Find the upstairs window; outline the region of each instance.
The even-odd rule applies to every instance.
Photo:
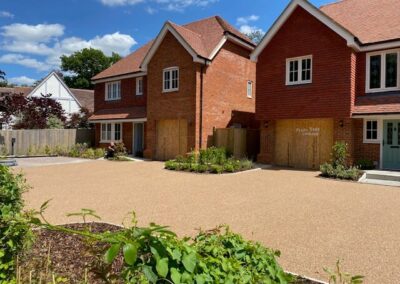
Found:
[[[252,98],[253,94],[253,83],[252,81],[248,81],[247,84],[247,96],[248,98]]]
[[[138,77],[140,78],[136,78],[136,96],[140,96],[143,95],[143,77]]]
[[[179,89],[179,68],[177,67],[171,67],[173,68],[168,68],[163,70],[163,92],[167,92],[178,91]]]
[[[121,99],[121,82],[119,81],[115,82],[111,82],[106,84],[106,95],[105,97],[106,101],[118,100]]]
[[[295,58],[291,58],[286,60],[286,85],[290,85],[305,84],[312,82],[312,55],[308,56]]]
[[[367,58],[366,91],[369,92],[375,92],[392,90],[396,90],[400,88],[399,81],[399,76],[400,72],[399,67],[399,50],[393,51],[387,51],[367,54]]]

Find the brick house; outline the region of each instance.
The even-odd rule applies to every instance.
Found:
[[[149,43],[93,78],[95,85],[95,114],[90,120],[97,123],[96,139],[100,145],[111,140],[122,140],[130,150],[135,148],[131,141],[135,141],[136,133],[132,129],[139,123],[143,124],[143,152],[146,157],[161,160],[169,159],[189,151],[207,147],[212,141],[213,128],[220,128],[232,126],[246,127],[249,119],[255,113],[255,63],[250,60],[250,55],[255,46],[252,41],[238,31],[221,18],[217,16],[182,25],[166,22],[157,37]],[[108,100],[109,94],[118,93],[112,100]],[[138,88],[142,93],[138,99]],[[105,133],[110,129],[110,135]]]
[[[400,0],[345,0],[318,8],[304,0],[293,0],[273,25],[252,55],[252,59],[257,62],[256,87],[257,91],[256,118],[261,121],[261,149],[258,159],[263,162],[284,166],[304,168],[318,168],[320,164],[330,159],[331,147],[335,141],[346,141],[349,146],[350,161],[356,163],[361,160],[371,160],[378,168],[391,169],[400,169],[400,10]]]

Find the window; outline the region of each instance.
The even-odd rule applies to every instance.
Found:
[[[117,100],[121,99],[121,84],[118,80],[118,82],[111,82],[106,84],[106,101]]]
[[[163,92],[167,92],[178,91],[179,89],[179,68],[175,67],[171,68],[169,68],[164,70],[163,73]]]
[[[376,120],[365,120],[364,123],[364,143],[377,143],[379,142],[378,127],[378,121]]]
[[[376,53],[371,53],[367,55],[366,91],[369,92],[385,91],[390,90],[395,90],[400,88],[399,79],[399,50],[395,51],[391,50],[393,51],[388,51]]]
[[[122,139],[122,125],[119,123],[102,123],[101,126],[101,142],[109,142],[114,141],[112,142],[121,141]]]
[[[136,78],[136,95],[139,96],[143,95],[143,77],[138,77],[140,78]]]
[[[252,98],[253,94],[253,83],[252,81],[248,81],[247,84],[247,96],[248,98]]]
[[[286,60],[286,85],[306,84],[312,82],[312,55],[296,58],[291,58]]]

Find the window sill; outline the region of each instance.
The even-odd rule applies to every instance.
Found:
[[[312,82],[306,81],[306,82],[290,83],[286,83],[286,86],[299,86],[312,84]]]
[[[106,103],[107,102],[120,101],[122,99],[120,98],[116,99],[105,99]]]
[[[114,142],[115,143],[120,143],[123,141],[121,140],[100,140],[99,143],[103,143],[102,144]]]
[[[167,90],[163,90],[162,92],[164,93],[168,93],[177,92],[180,90],[178,89],[171,89]]]
[[[366,91],[367,95],[369,93],[382,93],[387,92],[400,91],[400,88],[384,88],[382,89],[367,89]]]
[[[363,143],[364,144],[380,144],[381,142],[382,141],[376,140],[365,140],[364,138]]]
[[[143,96],[143,93],[137,93],[136,96]]]

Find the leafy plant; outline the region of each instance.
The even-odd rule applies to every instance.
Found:
[[[22,194],[28,188],[22,175],[19,174],[15,175],[6,167],[0,165],[0,283],[11,283],[15,277],[17,255],[28,243],[32,236],[29,225],[27,222],[27,215],[22,212],[24,204],[22,198]]]
[[[333,270],[332,270],[328,268],[324,268],[324,271],[328,274],[329,278],[329,284],[359,284],[363,283],[364,276],[359,275],[353,276],[351,274],[343,272],[341,268],[340,260],[339,259],[336,263],[335,269]]]
[[[362,170],[371,170],[375,169],[375,166],[373,161],[368,159],[362,159],[358,161],[357,160],[357,164],[356,162],[357,167],[361,169]]]
[[[344,168],[347,164],[348,152],[348,144],[344,142],[340,141],[338,141],[333,145],[332,150],[332,163],[334,167],[340,166],[344,166]]]

